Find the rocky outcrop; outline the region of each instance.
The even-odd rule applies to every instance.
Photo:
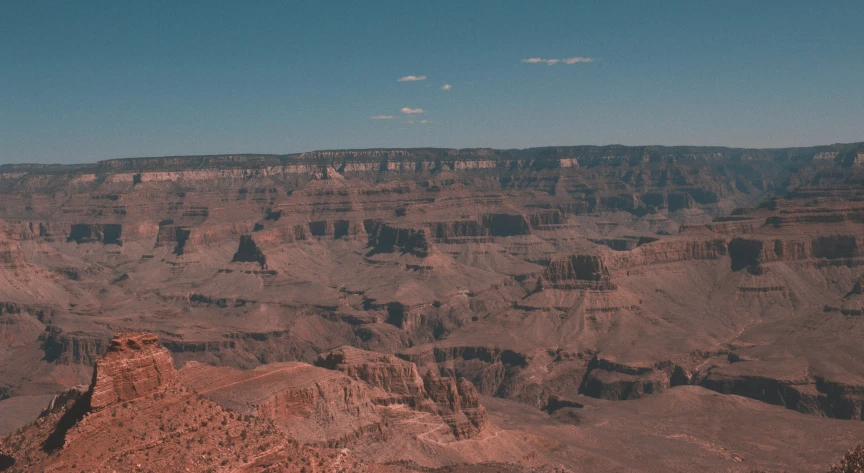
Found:
[[[84,333],[66,332],[57,327],[49,325],[39,337],[40,347],[44,354],[45,361],[61,364],[74,364],[91,365],[95,363],[98,357],[105,352],[108,346],[107,337],[103,338]]]
[[[483,226],[482,222],[475,220],[453,220],[455,221],[437,222],[431,222],[428,224],[431,236],[436,242],[443,243],[454,243],[466,241],[477,242],[488,241],[489,234],[488,229]]]
[[[266,268],[266,258],[262,251],[258,247],[252,236],[248,235],[241,236],[239,245],[237,251],[232,258],[232,262],[251,262],[258,263],[262,269]]]
[[[542,275],[545,280],[551,283],[553,287],[561,289],[578,289],[613,290],[616,286],[611,281],[609,270],[600,256],[592,255],[571,255],[564,258],[552,261]]]
[[[68,243],[73,241],[79,244],[85,243],[96,242],[104,244],[114,244],[122,246],[122,225],[118,224],[98,224],[79,223],[72,224],[67,239]]]
[[[738,237],[731,240],[729,244],[729,252],[732,262],[732,270],[736,271],[764,263],[779,261],[793,261],[824,258],[828,260],[858,258],[864,256],[864,237],[857,234],[814,235],[810,236],[793,233],[781,238],[762,237],[756,236]]]
[[[457,439],[470,438],[474,436],[482,430],[488,422],[488,417],[485,409],[480,405],[477,391],[471,383],[464,378],[440,377],[435,371],[430,369],[424,379],[424,387],[430,399],[436,403],[438,413],[451,428],[454,435]]]
[[[178,256],[184,254],[186,245],[192,231],[185,227],[173,225],[160,225],[156,242],[156,247],[174,245],[173,253]]]
[[[353,378],[361,380],[381,390],[373,400],[378,405],[405,404],[413,408],[424,410],[429,408],[422,379],[418,373],[416,365],[399,359],[392,355],[376,353],[345,346],[319,356],[316,365],[327,369],[340,371]]]
[[[731,261],[731,267],[732,271],[737,271],[749,267],[756,267],[761,261],[761,256],[763,249],[763,242],[759,240],[746,239],[742,238],[736,238],[729,242],[728,249]]]
[[[177,376],[170,353],[158,344],[156,336],[145,333],[119,333],[112,340],[107,352],[95,364],[93,379],[90,390],[91,394],[90,406],[93,411],[98,411],[112,405],[140,398],[151,394],[175,381]]]
[[[23,254],[22,255],[20,244],[17,242],[6,238],[4,235],[0,234],[0,267],[13,270],[25,267],[27,265],[27,261]]]
[[[819,378],[812,379],[808,377],[797,379],[774,378],[769,376],[747,375],[731,375],[717,369],[700,381],[702,386],[721,393],[738,395],[753,398],[771,404],[778,405],[807,414],[843,419],[864,420],[864,387],[835,382]]]
[[[369,389],[367,385],[342,373],[296,362],[267,364],[252,370],[240,370],[224,367],[216,367],[190,361],[179,372],[181,384],[238,413],[270,419],[294,438],[306,444],[334,447],[344,447],[361,441],[370,442],[382,440],[385,435],[385,426],[369,396]]]
[[[487,228],[490,236],[497,237],[524,235],[530,234],[530,226],[524,215],[518,214],[509,214],[497,213],[491,214],[483,215],[482,220],[483,226]]]
[[[587,369],[578,393],[591,397],[610,400],[628,400],[637,399],[647,395],[658,393],[672,386],[685,383],[687,379],[682,369],[669,362],[661,362],[646,366],[631,366],[596,357],[588,363]]]
[[[368,255],[373,255],[379,253],[388,253],[399,252],[403,254],[410,254],[420,257],[426,257],[429,252],[429,246],[426,237],[426,233],[424,229],[407,228],[393,225],[388,223],[373,221],[365,221],[364,225],[369,236],[368,246],[371,247]]]
[[[495,396],[528,401],[535,393],[526,394],[526,385],[520,377],[531,361],[527,355],[513,350],[481,345],[475,346],[430,347],[422,349],[418,346],[398,356],[420,366],[431,367],[435,366],[442,374],[459,379],[463,378],[469,381],[484,395]],[[527,387],[528,392],[533,388]]]
[[[851,290],[841,299],[837,305],[826,305],[825,312],[838,312],[845,316],[852,316],[857,317],[864,316],[864,275],[861,275],[857,280]]]
[[[604,255],[604,261],[610,269],[632,268],[649,265],[702,260],[715,260],[724,257],[727,253],[727,244],[724,238],[695,238],[675,237],[664,239],[641,245],[628,252],[615,252],[611,254]]]
[[[463,378],[441,377],[433,370],[428,371],[425,378],[421,378],[415,364],[390,355],[376,353],[345,346],[320,357],[315,365],[325,368],[340,371],[351,377],[365,382],[378,390],[372,392],[372,403],[383,406],[393,406],[404,404],[416,410],[438,415],[450,428],[456,439],[472,438],[482,431],[488,422],[486,411],[479,403],[477,391],[469,381]]]
[[[108,354],[100,360],[94,384],[89,390],[73,389],[56,397],[35,422],[0,440],[0,467],[11,473],[42,471],[145,471],[145,465],[153,471],[272,471],[276,472],[319,471],[370,471],[346,451],[301,445],[275,426],[270,418],[239,414],[193,392],[173,380],[163,378],[157,383],[143,382],[151,370],[144,365],[161,366],[164,353],[151,334],[118,334]],[[119,385],[99,375],[100,370],[104,373],[111,370],[113,380],[124,379]],[[125,395],[113,396],[108,405],[102,404],[108,391]]]

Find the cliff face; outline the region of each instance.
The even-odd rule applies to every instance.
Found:
[[[301,363],[276,363],[249,370],[239,370],[190,362],[180,370],[180,378],[183,385],[234,411],[271,420],[292,437],[305,444],[334,447],[341,447],[384,440],[386,427],[370,398],[368,386],[340,373]]]
[[[376,388],[380,388],[380,397],[373,398],[374,402],[380,405],[405,404],[413,408],[422,409],[428,405],[428,400],[423,385],[423,381],[418,372],[416,365],[399,359],[392,355],[375,353],[346,346],[320,356],[316,362],[316,366],[345,373],[350,377],[361,380]]]
[[[95,365],[93,382],[91,386],[91,409],[97,411],[114,404],[131,400],[146,396],[176,380],[176,373],[168,350],[158,345],[156,337],[150,334],[136,333],[121,333],[114,337],[105,355],[98,360]]]
[[[808,238],[794,233],[780,238],[749,238],[739,237],[730,241],[729,248],[733,272],[747,267],[777,261],[792,261],[824,258],[829,260],[858,258],[864,256],[864,237],[854,234],[814,235]]]
[[[593,406],[606,406],[612,419],[634,405],[653,405],[685,389],[710,389],[821,416],[861,418],[862,264],[864,264],[864,169],[855,165],[861,144],[777,150],[665,147],[556,147],[529,150],[331,150],[278,157],[276,154],[115,160],[75,167],[0,167],[0,397],[17,401],[91,381],[66,403],[74,428],[53,438],[70,440],[115,411],[128,423],[141,405],[159,410],[163,392],[169,398],[235,411],[272,427],[256,432],[275,442],[283,435],[317,448],[348,447],[391,464],[430,469],[506,458],[512,465],[538,466],[547,452],[563,452],[561,458],[601,458],[597,452],[548,445],[547,438],[497,429],[502,419],[531,418],[536,425],[581,423],[581,437],[591,446]],[[154,330],[166,348],[159,348],[150,337],[108,342],[111,332]],[[183,440],[199,441],[181,407],[168,409],[181,423]],[[156,442],[157,422],[134,433]],[[695,435],[686,422],[671,427],[670,435]],[[524,448],[525,438],[538,438],[539,451]],[[739,397],[719,396],[725,403],[743,403]],[[174,472],[180,463],[161,466]]]
[[[96,414],[148,399],[186,376],[204,398],[272,422],[284,433],[320,447],[391,445],[388,435],[421,439],[406,443],[428,468],[437,468],[430,452],[495,438],[494,417],[476,401],[480,395],[517,401],[554,416],[580,417],[588,399],[644,400],[689,384],[772,402],[798,394],[807,413],[856,417],[860,381],[862,295],[855,285],[864,263],[864,169],[853,165],[861,144],[778,150],[639,147],[561,147],[526,150],[333,150],[286,156],[217,156],[116,160],[76,167],[3,167],[0,171],[0,397],[25,398],[92,381]],[[109,344],[111,332],[149,329],[159,334],[164,350],[140,339],[140,349]],[[165,350],[186,370],[173,376]],[[788,358],[795,361],[796,378],[783,375]],[[105,353],[94,382],[89,366]]]
[[[553,287],[560,289],[579,289],[612,290],[616,287],[611,281],[609,270],[601,257],[592,255],[572,255],[565,258],[552,261],[543,273],[544,280],[551,282]]]
[[[395,356],[364,351],[349,347],[342,347],[318,358],[316,365],[329,369],[340,371],[353,378],[364,381],[374,388],[372,400],[376,405],[385,406],[407,405],[413,409],[438,415],[450,428],[455,439],[465,439],[475,437],[484,429],[488,421],[486,411],[479,403],[477,391],[471,383],[463,378],[441,377],[433,371],[428,371],[424,379],[420,377],[416,364],[399,359]]]
[[[492,427],[472,385],[464,379],[442,378],[432,374],[420,379],[415,365],[392,357],[346,348],[321,359],[334,370],[301,363],[276,363],[247,371],[190,363],[178,371],[173,368],[171,357],[151,333],[118,333],[108,349],[96,362],[91,386],[75,388],[55,397],[34,423],[0,440],[3,471],[58,471],[71,468],[105,472],[121,469],[130,462],[137,467],[146,457],[149,466],[172,471],[206,471],[215,467],[243,471],[390,471],[385,467],[371,467],[350,453],[346,446],[364,456],[383,447],[393,451],[387,456],[406,464],[423,459],[415,452],[438,449],[425,462],[434,466],[475,463],[489,457],[514,462],[509,467],[517,468],[526,446],[486,438],[486,454],[465,447],[462,442],[476,438]],[[399,397],[406,393],[416,394],[421,410],[381,402],[381,392]],[[414,424],[430,430],[415,432]],[[500,455],[502,445],[513,450]],[[389,379],[393,376],[406,375],[403,380]]]
[[[430,370],[424,379],[424,385],[428,398],[435,402],[439,414],[442,418],[451,428],[455,437],[461,439],[476,437],[486,426],[488,422],[487,411],[480,405],[477,391],[471,383],[464,378],[440,377],[434,371]]]

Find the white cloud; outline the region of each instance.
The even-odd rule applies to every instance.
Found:
[[[562,63],[570,65],[578,63],[589,63],[594,61],[594,58],[586,57],[580,57],[576,57],[544,59],[544,58],[535,57],[523,59],[521,62],[526,63],[544,63],[550,66],[560,63]]]
[[[452,90],[452,85],[450,84],[445,84],[440,87],[440,89],[444,91],[448,91]]]
[[[425,119],[420,121],[421,124],[425,124],[428,123],[428,120]]]
[[[377,115],[375,116],[370,116],[370,119],[377,120],[383,120],[390,119],[394,119],[395,117],[391,115]]]
[[[561,60],[566,64],[585,63],[589,63],[594,61],[594,59],[589,57],[569,57],[571,58],[566,58]]]
[[[407,82],[418,81],[422,81],[426,80],[426,76],[421,76],[407,75],[409,76],[405,76],[398,79],[398,82]]]
[[[425,112],[422,108],[417,108],[413,109],[411,108],[405,107],[400,110],[404,114],[420,114]]]

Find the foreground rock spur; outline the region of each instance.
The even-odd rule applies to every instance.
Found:
[[[495,439],[501,431],[488,424],[486,410],[479,404],[476,391],[465,379],[441,378],[430,374],[422,379],[413,364],[392,357],[346,347],[321,358],[318,367],[301,363],[279,363],[247,371],[191,363],[178,372],[168,350],[158,345],[155,335],[144,333],[122,333],[113,338],[107,351],[95,364],[92,383],[55,396],[33,425],[26,426],[0,441],[4,471],[134,471],[151,472],[174,471],[412,471],[426,455],[431,463],[440,463],[439,454],[456,463],[490,463],[490,467],[527,469],[535,471],[565,471],[523,459],[519,452],[530,448],[514,439]],[[360,446],[359,451],[381,459],[388,455],[377,449],[390,449],[390,466],[372,465],[359,459],[344,445]],[[459,443],[466,439],[484,439],[484,452]],[[369,444],[382,444],[365,451]]]
[[[4,439],[1,447],[10,459],[5,471],[276,471],[361,471],[366,469],[349,455],[340,451],[299,446],[266,420],[230,412],[191,391],[178,382],[169,351],[157,345],[156,337],[150,334],[126,333],[113,338],[106,354],[96,363],[92,383],[89,387],[76,388],[56,397],[33,424]]]

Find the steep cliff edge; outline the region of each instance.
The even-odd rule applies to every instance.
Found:
[[[90,389],[91,403],[91,410],[97,411],[118,403],[132,400],[146,396],[174,382],[177,377],[169,351],[159,345],[155,335],[143,333],[119,333],[113,339],[105,354],[95,364],[93,382]]]
[[[371,395],[374,403],[381,406],[406,405],[413,409],[438,415],[450,428],[455,439],[465,439],[475,437],[483,430],[487,423],[486,411],[479,403],[477,392],[473,385],[463,378],[440,377],[432,371],[428,372],[425,378],[421,377],[415,364],[400,359],[392,355],[374,353],[346,346],[320,356],[315,365],[328,369],[340,371],[353,378],[364,381],[374,388]]]
[[[221,469],[243,472],[260,471],[263,467],[275,472],[314,471],[382,471],[364,465],[346,452],[299,446],[275,428],[269,420],[236,414],[189,391],[179,383],[168,352],[157,344],[155,335],[140,333],[122,333],[115,337],[107,353],[97,361],[93,384],[87,389],[74,389],[56,397],[34,423],[0,440],[1,457],[3,472],[48,471],[210,471]]]

